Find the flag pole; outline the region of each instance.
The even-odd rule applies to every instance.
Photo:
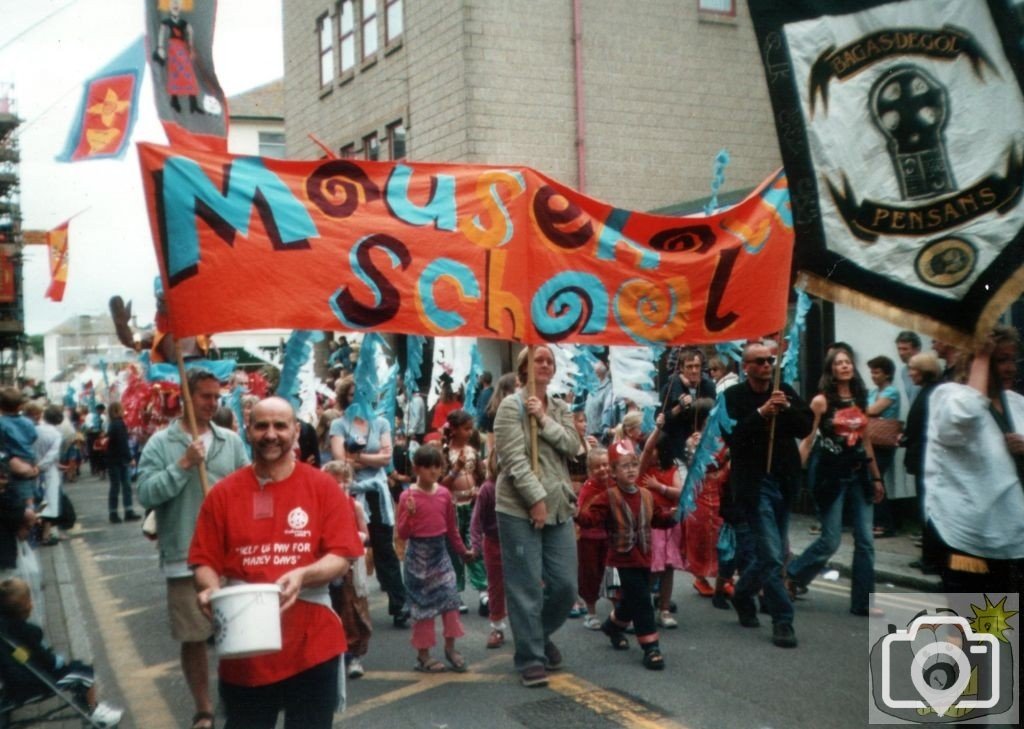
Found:
[[[189,386],[187,378],[185,365],[178,337],[173,334],[174,338],[174,348],[179,376],[183,407],[190,433],[194,442],[199,439],[198,429]],[[205,463],[205,459],[198,464],[198,471],[204,497],[209,493],[210,488]]]
[[[779,331],[777,339],[777,350],[778,354],[775,364],[773,378],[772,392],[779,389],[781,380],[782,362],[782,347],[785,328]],[[767,460],[766,473],[770,473],[772,465],[774,437],[776,428],[777,414],[773,412],[769,428],[769,438]]]
[[[531,463],[534,473],[539,475],[538,432],[537,419],[532,416],[529,420],[530,443],[531,449]],[[529,397],[536,396],[536,391],[535,372],[534,363],[535,345],[529,345],[527,358],[528,362],[527,371],[527,391]]]

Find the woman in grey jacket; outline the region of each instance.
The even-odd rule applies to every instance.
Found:
[[[547,397],[547,387],[555,372],[554,356],[548,347],[534,347],[535,391],[530,395],[524,388],[505,398],[497,409],[494,427],[496,447],[502,470],[496,484],[496,507],[505,577],[508,613],[515,644],[514,662],[524,687],[547,685],[547,672],[561,668],[562,656],[550,637],[565,621],[576,597],[577,556],[573,520],[575,501],[568,470],[568,460],[576,455],[581,445],[566,403]],[[537,473],[533,469],[529,431],[531,418],[537,422]],[[517,364],[520,385],[526,382],[529,349],[521,351]]]

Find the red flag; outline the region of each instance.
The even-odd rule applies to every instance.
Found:
[[[58,302],[62,301],[66,284],[68,269],[68,230],[70,219],[55,228],[47,232],[47,243],[49,250],[49,257],[51,277],[51,282],[46,293],[46,297],[53,301]]]
[[[123,156],[135,122],[144,63],[144,45],[141,37],[93,77],[85,82],[82,99],[64,150],[57,157],[58,161],[69,162],[93,159],[116,158]]]

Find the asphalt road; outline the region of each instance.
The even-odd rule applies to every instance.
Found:
[[[488,622],[473,611],[464,618],[466,634],[458,646],[470,663],[469,673],[428,676],[412,671],[415,653],[409,644],[410,631],[393,628],[386,617],[386,601],[372,578],[371,610],[376,622],[364,678],[348,683],[348,708],[335,727],[403,727],[429,729],[529,729],[629,727],[707,729],[839,729],[868,726],[868,620],[850,615],[848,585],[819,580],[798,604],[796,631],[801,645],[793,651],[773,647],[768,618],[760,629],[740,628],[732,611],[718,610],[694,592],[686,578],[676,580],[680,628],[661,633],[667,669],[660,673],[644,670],[635,643],[624,653],[612,650],[603,634],[582,629],[581,620],[569,620],[555,637],[567,664],[546,689],[520,688],[511,666],[511,648],[485,650]],[[68,562],[77,585],[82,618],[76,625],[89,639],[105,695],[127,707],[128,715],[122,726],[149,729],[187,727],[193,708],[178,665],[178,650],[166,627],[164,589],[153,544],[144,539],[138,523],[115,525],[107,523],[105,482],[89,478],[69,487],[80,516],[80,533],[67,544]],[[467,604],[476,607],[476,594],[466,594]],[[897,603],[903,598],[895,594],[882,600]],[[605,615],[610,607],[602,601],[598,610]]]

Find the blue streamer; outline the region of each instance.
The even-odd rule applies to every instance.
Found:
[[[407,365],[404,377],[404,381],[407,392],[414,392],[418,390],[420,377],[422,372],[423,356],[425,337],[417,335],[411,335],[407,337]]]
[[[475,342],[471,345],[470,358],[470,368],[467,376],[466,391],[463,405],[463,409],[468,413],[475,418],[477,414],[475,401],[478,393],[478,380],[483,371],[483,366],[477,343]]]
[[[806,328],[806,319],[812,304],[811,299],[803,289],[797,288],[797,305],[794,319],[785,337],[788,345],[782,359],[782,377],[785,382],[790,384],[796,381],[798,377],[798,368],[802,335]]]
[[[708,202],[704,208],[704,213],[709,216],[713,214],[718,208],[718,195],[725,179],[725,170],[730,160],[730,156],[728,150],[723,148],[716,154],[713,177],[711,185],[711,195]]]
[[[298,378],[299,372],[308,359],[312,352],[314,342],[320,341],[323,337],[322,332],[306,330],[294,330],[285,344],[282,366],[276,394],[288,400],[298,409],[299,405],[299,385]]]
[[[107,370],[107,364],[104,359],[100,359],[98,364],[100,369],[103,380],[105,390],[109,391],[110,386],[109,381]]]
[[[737,422],[728,415],[723,394],[719,394],[714,406],[710,412],[701,438],[695,452],[683,486],[679,504],[676,511],[676,519],[681,520],[696,508],[696,497],[703,486],[706,473],[715,455],[722,447],[723,435],[731,432]]]
[[[599,386],[594,367],[600,362],[589,346],[577,346],[571,361],[577,366],[578,372],[574,385],[574,403],[578,404],[577,409],[584,407],[585,397],[593,395]]]
[[[383,338],[375,332],[371,332],[364,335],[361,345],[354,373],[354,398],[352,403],[346,408],[345,415],[348,419],[357,418],[369,420],[377,413],[381,389],[384,384],[378,381],[376,358],[378,348],[385,345]]]

